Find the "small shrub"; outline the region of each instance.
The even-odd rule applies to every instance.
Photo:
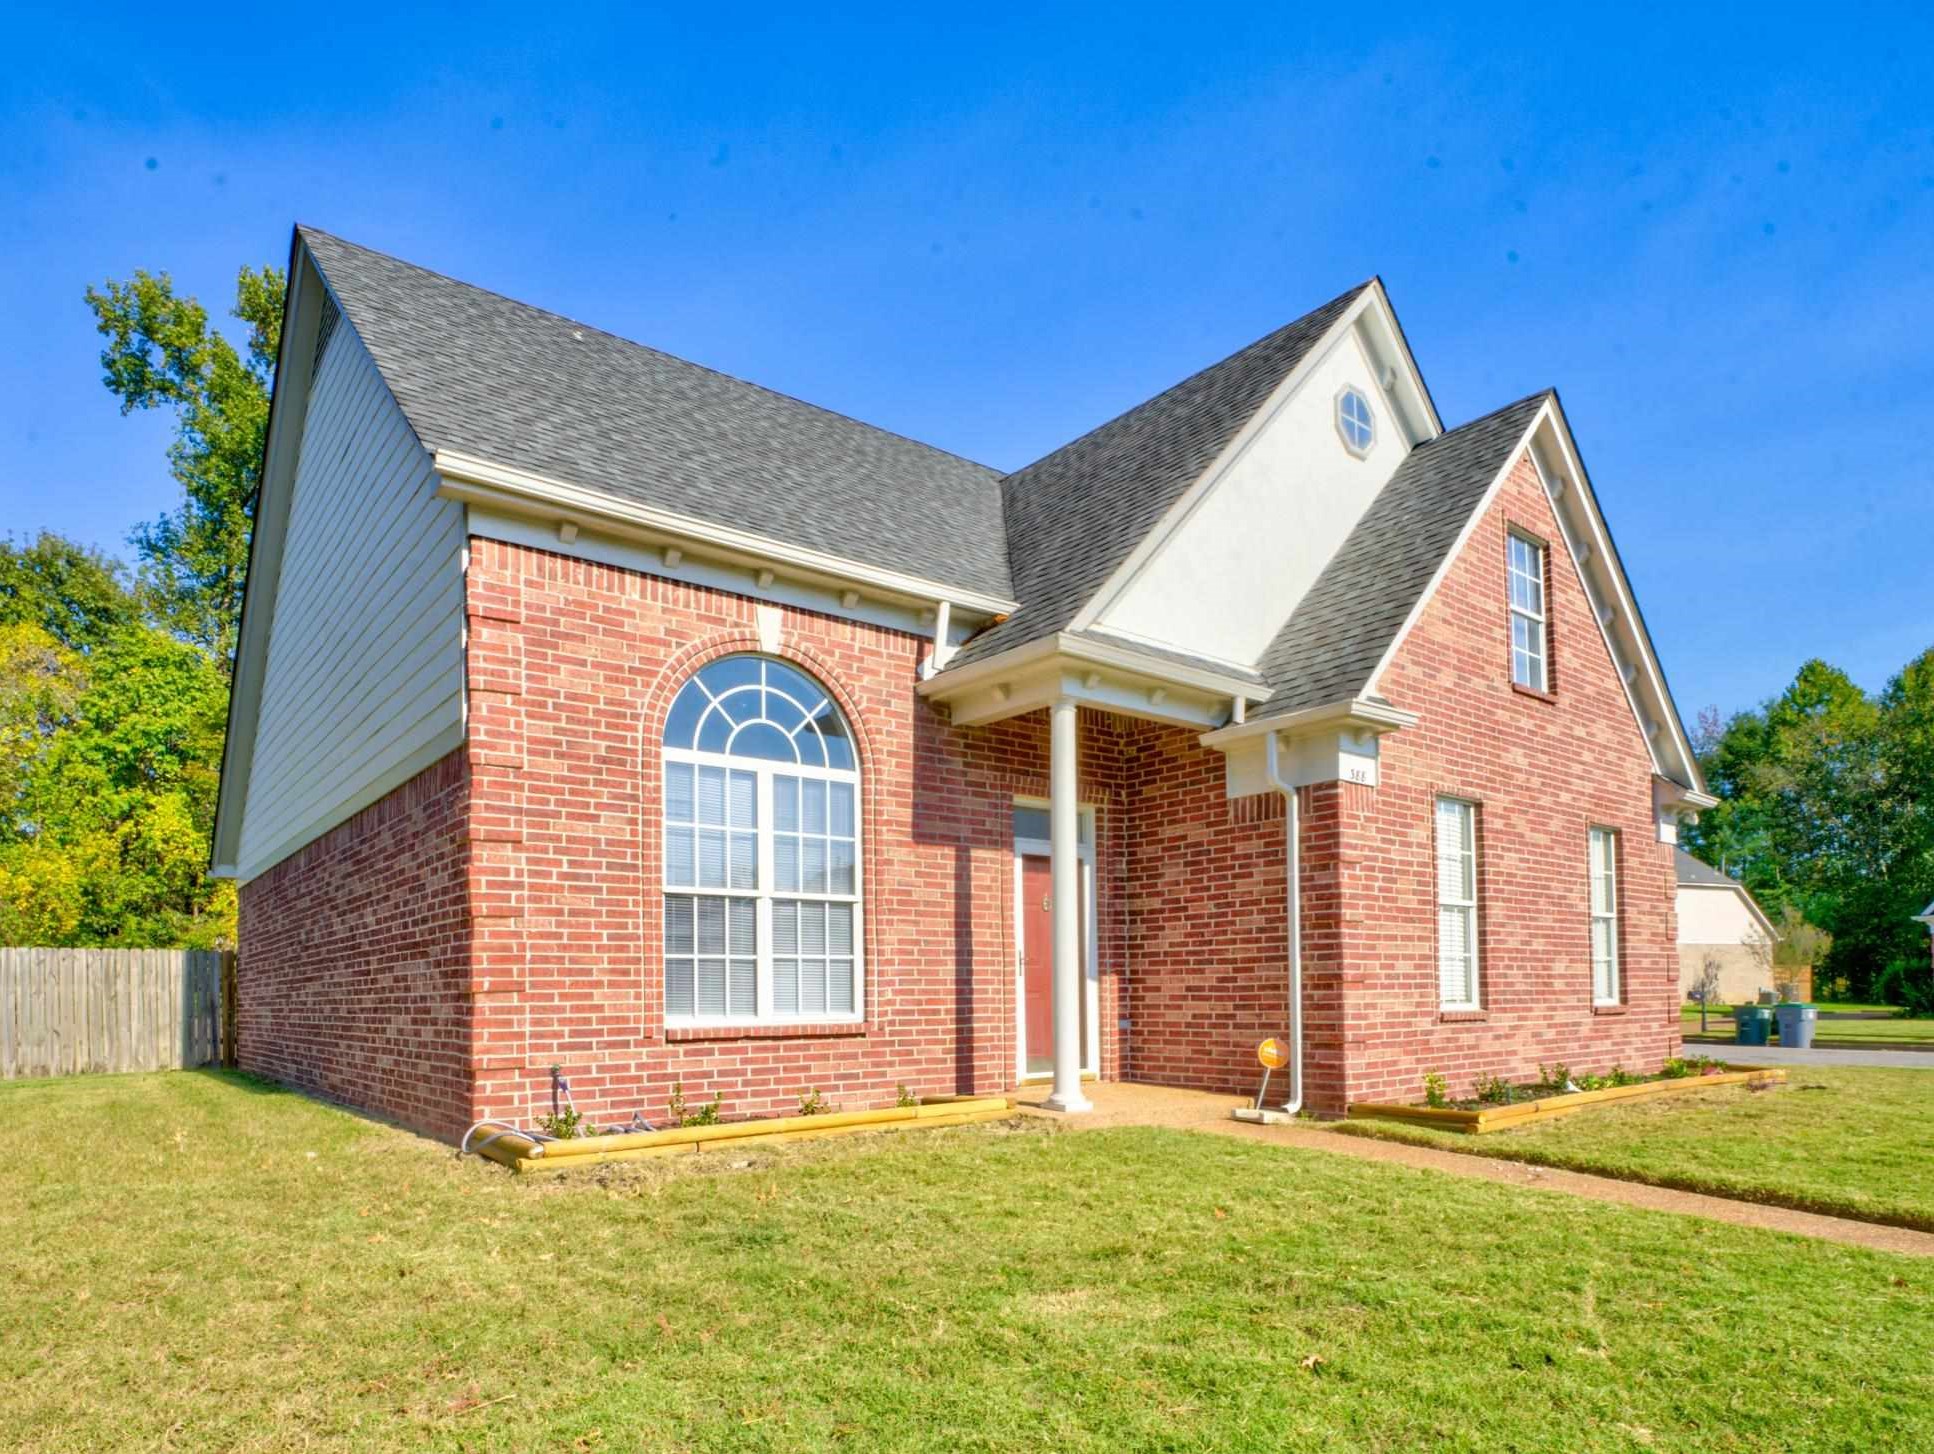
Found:
[[[1485,1076],[1478,1079],[1475,1086],[1475,1097],[1481,1103],[1500,1105],[1510,1105],[1515,1098],[1515,1088],[1501,1076]]]
[[[827,1114],[834,1109],[825,1099],[819,1089],[815,1087],[801,1094],[799,1098],[799,1116],[813,1116]]]
[[[903,1109],[916,1108],[920,1104],[918,1096],[902,1083],[896,1087],[896,1106]]]
[[[1609,1073],[1608,1079],[1611,1086],[1625,1086],[1639,1083],[1642,1077],[1627,1071],[1621,1066],[1615,1065]]]
[[[595,1134],[595,1129],[584,1122],[580,1112],[573,1106],[567,1105],[555,1113],[541,1116],[536,1124],[543,1133],[555,1139],[570,1139]]]
[[[1424,1077],[1425,1106],[1435,1109],[1448,1108],[1449,1102],[1445,1077],[1440,1072],[1429,1072]]]
[[[1594,1091],[1606,1088],[1610,1085],[1609,1078],[1587,1073],[1573,1078],[1573,1083],[1579,1091]]]
[[[1660,1073],[1661,1077],[1667,1079],[1685,1078],[1692,1073],[1692,1069],[1684,1059],[1679,1057],[1668,1058],[1663,1064]]]
[[[675,1082],[668,1099],[668,1116],[673,1123],[681,1127],[714,1125],[720,1121],[722,1110],[722,1095],[716,1092],[711,1101],[695,1109],[689,1106],[682,1089],[682,1082]]]
[[[1547,1068],[1543,1063],[1539,1064],[1539,1088],[1551,1093],[1563,1093],[1572,1082],[1572,1077],[1568,1067],[1564,1062],[1554,1064]]]

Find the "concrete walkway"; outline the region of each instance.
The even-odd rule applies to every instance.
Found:
[[[1731,1044],[1711,1045],[1687,1042],[1688,1051],[1706,1054],[1734,1063],[1754,1065],[1879,1067],[1934,1070],[1934,1054],[1927,1050],[1899,1049],[1857,1049],[1835,1048],[1789,1049],[1777,1046],[1762,1047]]]
[[[1073,1131],[1144,1125],[1211,1133],[1514,1186],[1566,1193],[1613,1204],[1701,1217],[1729,1224],[1815,1237],[1850,1246],[1934,1258],[1934,1233],[1880,1225],[1481,1156],[1340,1134],[1309,1121],[1271,1127],[1229,1120],[1229,1109],[1248,1102],[1242,1098],[1157,1086],[1102,1082],[1084,1086],[1096,1104],[1093,1112],[1071,1117],[1040,1108],[1051,1087],[1026,1085],[1015,1094],[1023,1110]]]

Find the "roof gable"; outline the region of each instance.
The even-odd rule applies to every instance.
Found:
[[[963,665],[1063,630],[1196,482],[1370,285],[1366,282],[1112,420],[1001,481],[1014,596],[1022,604],[1011,616],[971,640],[955,660]]]
[[[1401,463],[1273,640],[1259,666],[1275,692],[1250,715],[1252,720],[1351,700],[1372,690],[1377,673],[1457,549],[1501,473],[1517,453],[1548,394],[1539,393],[1417,445]]]
[[[928,446],[303,227],[297,234],[369,351],[420,442],[619,498],[997,596],[1009,596],[999,472]]]

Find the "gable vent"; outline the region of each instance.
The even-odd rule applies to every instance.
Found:
[[[323,309],[318,326],[311,375],[312,382],[319,374],[326,351],[340,317],[340,311],[334,299],[325,295]]]

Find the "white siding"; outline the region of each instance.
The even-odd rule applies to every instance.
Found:
[[[1165,543],[1101,612],[1097,624],[1138,639],[1242,664],[1256,661],[1409,451],[1409,443],[1395,409],[1377,384],[1377,372],[1353,329],[1335,342]],[[1335,425],[1336,396],[1348,384],[1368,398],[1375,415],[1375,436],[1367,455],[1361,458],[1347,451]]]
[[[1767,942],[1768,935],[1736,890],[1719,887],[1696,887],[1680,886],[1677,891],[1678,942],[1683,945],[1735,945]]]
[[[412,776],[462,741],[464,514],[460,503],[438,498],[430,460],[387,391],[370,357],[345,319],[337,325],[312,386],[294,483],[270,636],[240,840],[238,877],[252,878]]]

